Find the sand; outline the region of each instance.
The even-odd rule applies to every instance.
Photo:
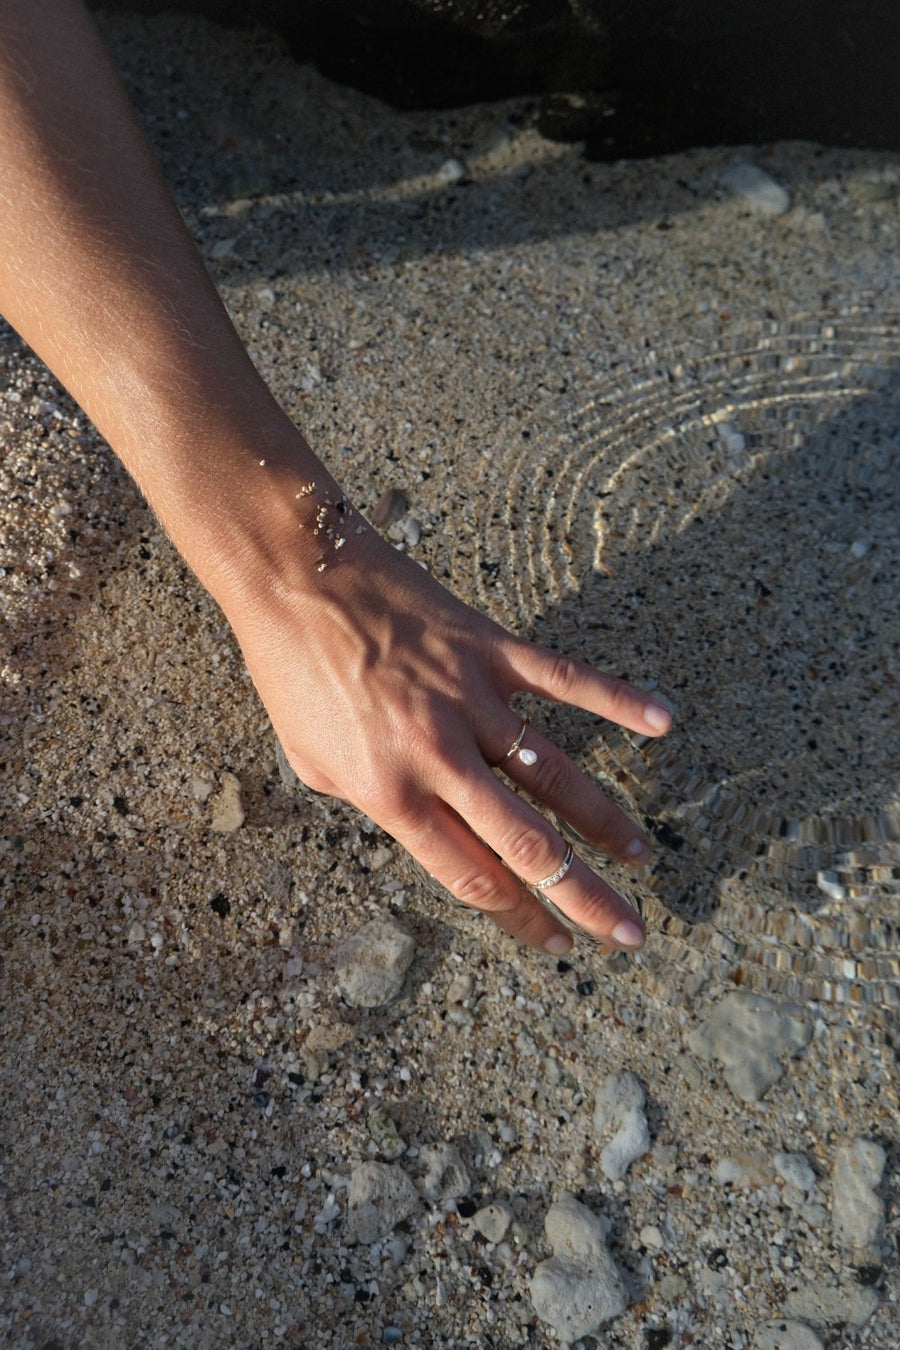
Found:
[[[660,691],[678,713],[670,742],[656,749],[567,712],[529,709],[656,833],[657,860],[632,886],[652,929],[640,957],[607,959],[584,943],[562,964],[520,949],[478,917],[429,892],[393,842],[347,808],[284,787],[270,730],[228,630],[86,419],[10,332],[0,338],[2,682],[2,1342],[13,1347],[555,1346],[558,1336],[532,1309],[529,1278],[550,1252],[543,1219],[563,1191],[604,1217],[629,1306],[586,1343],[609,1347],[895,1346],[898,1340],[896,1007],[898,1000],[898,415],[900,167],[895,157],[795,143],[693,151],[664,159],[599,166],[536,135],[530,102],[402,116],[291,63],[276,40],[181,18],[113,18],[102,25],[182,210],[250,351],[281,400],[361,507],[396,487],[408,500],[395,539],[450,586],[520,633],[558,644]],[[749,1101],[702,1048],[712,1009],[734,991],[754,990],[804,1028],[804,1042],[775,1050],[781,1076]],[[387,916],[416,940],[402,994],[382,1009],[351,1007],[337,992],[334,946],[369,920]],[[615,1182],[604,1174],[593,1100],[601,1082],[626,1069],[644,1085],[651,1147]],[[841,1146],[859,1138],[885,1146],[875,1238],[854,1247],[831,1215]],[[364,1161],[388,1161],[413,1179],[420,1208],[372,1243],[347,1212]],[[749,160],[789,193],[790,209],[766,215],[728,185],[730,169]],[[429,1184],[429,1148],[454,1144],[465,1178]],[[507,1203],[515,1222],[490,1242],[473,1217],[491,1202]],[[802,1154],[813,1183],[799,1190],[775,1160]]]

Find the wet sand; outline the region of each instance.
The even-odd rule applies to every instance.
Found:
[[[801,143],[692,151],[663,159],[598,166],[536,135],[529,102],[402,116],[291,63],[275,41],[184,19],[114,18],[103,25],[180,206],[254,360],[347,491],[365,509],[396,487],[409,503],[394,536],[441,579],[508,625],[661,690],[677,709],[677,731],[658,751],[566,713],[530,710],[655,830],[656,862],[633,886],[652,928],[641,956],[608,960],[583,945],[563,964],[520,950],[477,917],[428,892],[396,846],[348,809],[289,791],[279,778],[271,732],[225,625],[85,418],[11,333],[0,339],[3,823],[1,848],[4,1342],[12,1346],[552,1346],[560,1340],[532,1308],[529,1279],[550,1252],[542,1224],[552,1201],[567,1190],[604,1217],[629,1307],[596,1334],[601,1347],[895,1346],[897,1339],[897,852],[898,276],[898,159]],[[744,1101],[696,1036],[724,995],[751,988],[806,1028],[804,1045],[776,1052],[783,1076]],[[380,1009],[353,1008],[338,993],[333,950],[342,937],[388,915],[417,943],[401,996]],[[593,1109],[597,1086],[618,1070],[634,1072],[646,1091],[650,1146],[619,1181],[605,1175]],[[854,1247],[832,1223],[841,1146],[859,1138],[886,1149],[878,1236]],[[356,1240],[348,1192],[366,1159],[403,1169],[422,1196],[418,1210],[374,1242]],[[730,167],[750,160],[790,194],[790,209],[767,216],[727,185]],[[429,1186],[429,1148],[456,1146],[466,1184]],[[473,1217],[490,1202],[508,1202],[515,1222],[491,1243]],[[801,1196],[776,1160],[803,1154],[815,1184]]]

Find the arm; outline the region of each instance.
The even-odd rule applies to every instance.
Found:
[[[488,767],[502,760],[521,726],[508,701],[523,689],[571,703],[651,736],[667,729],[669,716],[637,689],[516,639],[467,607],[367,527],[269,393],[249,360],[182,223],[80,0],[0,0],[0,309],[82,405],[133,476],[175,544],[230,621],[256,685],[291,764],[308,785],[355,803],[391,833],[458,898],[490,913],[508,932],[557,953],[569,944],[564,930],[521,884],[553,875],[566,852],[559,834]],[[507,760],[511,778],[617,859],[645,862],[646,843],[636,826],[552,745],[528,730],[537,763]],[[627,948],[641,944],[642,925],[626,903],[578,859],[552,893],[554,901],[593,936]]]

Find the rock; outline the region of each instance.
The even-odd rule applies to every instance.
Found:
[[[397,1224],[413,1216],[420,1207],[419,1197],[410,1177],[399,1166],[378,1162],[363,1162],[353,1168],[349,1182],[346,1227],[348,1241],[369,1244],[387,1236]]]
[[[227,772],[222,775],[222,785],[218,796],[213,800],[210,827],[214,832],[232,832],[243,826],[245,815],[241,800],[241,785],[239,780],[234,774]]]
[[[379,1106],[369,1113],[367,1123],[369,1132],[384,1157],[389,1161],[393,1161],[402,1156],[406,1149],[405,1141],[400,1136],[395,1122],[384,1106]]]
[[[884,1219],[884,1206],[875,1189],[881,1181],[886,1161],[885,1151],[879,1144],[863,1139],[858,1139],[836,1150],[833,1171],[832,1220],[834,1244],[846,1250],[875,1246],[880,1240]]]
[[[451,158],[445,161],[437,171],[435,177],[438,183],[443,186],[451,186],[459,184],[465,181],[467,177],[467,172],[463,163],[457,159]]]
[[[880,1303],[879,1296],[873,1288],[849,1281],[838,1285],[821,1280],[817,1281],[809,1280],[802,1287],[790,1292],[785,1302],[785,1312],[788,1317],[812,1323],[817,1326],[828,1326],[844,1324],[854,1327],[861,1327],[872,1315]]]
[[[773,1164],[777,1173],[787,1185],[804,1198],[809,1198],[816,1186],[816,1175],[804,1154],[800,1153],[779,1152],[774,1155]]]
[[[643,1226],[640,1230],[639,1235],[639,1239],[642,1245],[649,1250],[658,1251],[662,1250],[665,1244],[664,1236],[660,1228],[656,1225],[648,1225]]]
[[[730,1184],[734,1189],[747,1190],[760,1189],[771,1184],[773,1180],[773,1170],[772,1161],[768,1154],[760,1151],[753,1151],[722,1158],[717,1162],[713,1170],[714,1179],[721,1184]]]
[[[375,871],[380,870],[389,864],[393,859],[393,853],[391,849],[384,845],[379,845],[370,852],[365,858],[370,871]]]
[[[407,516],[403,523],[403,539],[407,547],[413,548],[420,542],[421,534],[421,524],[418,519],[412,516]]]
[[[626,1070],[608,1076],[596,1091],[593,1123],[598,1136],[607,1138],[608,1142],[601,1152],[600,1163],[604,1174],[612,1181],[621,1180],[632,1163],[648,1151],[650,1144],[649,1128],[644,1110],[645,1098],[644,1090],[635,1075]]]
[[[818,889],[830,899],[839,902],[845,900],[847,895],[846,888],[841,884],[837,874],[828,870],[821,870],[817,873],[816,882]]]
[[[513,1219],[513,1214],[511,1208],[503,1202],[495,1202],[478,1210],[473,1217],[473,1222],[476,1228],[488,1242],[495,1244],[502,1242],[508,1231]]]
[[[446,1001],[448,1005],[462,1003],[471,996],[474,990],[474,978],[467,972],[460,972],[454,976],[448,987],[446,995]]]
[[[782,1058],[796,1056],[808,1043],[811,1034],[802,1009],[794,1005],[778,1004],[760,995],[749,993],[734,993],[728,995],[715,1005],[704,1023],[688,1036],[688,1045],[695,1055],[706,1060],[717,1060],[723,1064],[725,1081],[741,1101],[757,1101],[783,1074]]]
[[[531,1300],[537,1316],[553,1328],[562,1341],[571,1342],[595,1333],[602,1325],[625,1312],[627,1300],[623,1281],[607,1249],[605,1229],[599,1217],[571,1196],[565,1194],[549,1209],[545,1223],[546,1234],[555,1254],[537,1266],[530,1284]]]
[[[357,1029],[350,1024],[340,1021],[329,1023],[315,1024],[310,1027],[304,1046],[309,1050],[326,1054],[336,1051],[355,1040],[357,1035]]]
[[[382,1006],[398,996],[415,950],[414,940],[391,920],[386,918],[369,921],[355,934],[339,943],[335,950],[334,958],[338,989],[341,995],[351,1006],[371,1008]]]
[[[466,1195],[471,1185],[470,1177],[456,1144],[445,1142],[432,1146],[423,1147],[420,1152],[420,1159],[426,1170],[421,1185],[422,1194],[433,1204],[447,1204]]]
[[[719,438],[731,454],[740,455],[746,450],[746,438],[731,421],[723,420],[716,423],[716,431]]]
[[[732,165],[722,176],[723,182],[755,213],[764,216],[773,217],[781,215],[788,211],[791,203],[789,193],[769,175],[752,162],[744,161]]]
[[[673,1302],[685,1296],[689,1287],[686,1279],[682,1274],[669,1272],[659,1282],[657,1289],[660,1296],[664,1302]]]
[[[822,1343],[810,1328],[800,1322],[789,1320],[781,1320],[768,1323],[757,1330],[753,1343],[754,1350],[824,1350]]]

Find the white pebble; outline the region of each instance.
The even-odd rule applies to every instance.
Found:
[[[816,879],[817,887],[830,899],[837,902],[846,900],[846,889],[840,882],[836,873],[832,871],[818,871]]]
[[[600,1137],[607,1141],[601,1153],[600,1162],[603,1172],[612,1181],[622,1180],[631,1164],[647,1152],[650,1144],[649,1128],[644,1110],[645,1096],[643,1088],[634,1074],[624,1071],[609,1075],[597,1090],[595,1100],[594,1127]]]
[[[748,161],[733,164],[722,174],[723,182],[757,214],[772,217],[782,215],[790,208],[790,197],[787,191],[770,176],[756,165]]]

